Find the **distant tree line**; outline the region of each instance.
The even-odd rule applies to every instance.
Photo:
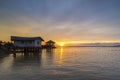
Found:
[[[6,50],[10,50],[14,47],[12,42],[0,41],[0,49]]]

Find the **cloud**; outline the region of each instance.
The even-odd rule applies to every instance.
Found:
[[[119,38],[120,32],[119,33],[120,28],[120,19],[119,15],[120,11],[118,10],[119,4],[118,6],[119,0],[118,3],[115,1],[109,1],[109,2],[106,0],[103,2],[104,1],[100,1],[90,0],[92,1],[86,0],[62,0],[58,1],[54,0],[34,0],[36,1],[30,0],[31,1],[25,0],[16,0],[14,3],[14,0],[12,2],[6,1],[2,1],[2,3],[4,4],[0,5],[0,18],[1,16],[0,23],[0,34],[4,34],[2,35],[1,35],[3,40],[8,40],[8,37],[11,35],[28,36],[41,36],[46,40],[52,39],[58,41],[99,41],[103,40],[105,41],[110,40],[114,41],[116,40],[120,40],[120,36]]]

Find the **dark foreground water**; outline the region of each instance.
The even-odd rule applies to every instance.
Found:
[[[19,53],[15,56],[14,56],[11,54],[5,57],[0,57],[0,80],[120,80],[120,48],[116,47],[65,47],[61,48],[58,48],[54,50],[42,50],[42,52],[38,54],[36,53],[37,54],[30,53],[32,54],[25,55],[21,53]]]

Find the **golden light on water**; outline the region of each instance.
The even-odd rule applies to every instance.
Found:
[[[61,47],[60,50],[59,59],[58,63],[61,65],[62,65],[63,53],[63,47]]]

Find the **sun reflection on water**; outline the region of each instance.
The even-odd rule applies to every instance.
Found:
[[[60,49],[59,60],[58,62],[61,66],[63,63],[62,64],[63,57],[63,53],[64,51],[62,46]]]

